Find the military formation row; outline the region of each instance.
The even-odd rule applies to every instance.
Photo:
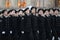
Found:
[[[27,8],[24,10],[21,9],[17,11],[13,9],[8,11],[6,10],[1,11],[0,14],[0,40],[52,40],[52,39],[54,35],[54,40],[58,40],[58,38],[60,35],[60,22],[59,9],[48,9],[42,10],[44,9],[38,9],[38,11],[36,7],[32,7],[30,11],[29,8]]]

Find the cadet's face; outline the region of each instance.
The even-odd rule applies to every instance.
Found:
[[[30,13],[30,12],[29,8],[26,12],[26,13]]]
[[[24,12],[20,11],[19,14],[20,15]]]
[[[55,10],[55,14],[58,14],[58,10]]]
[[[41,10],[40,9],[39,14],[43,14],[43,11]]]
[[[56,10],[55,13],[58,13],[58,10]]]
[[[50,14],[53,14],[53,10],[50,10]]]
[[[14,9],[12,12],[13,13],[15,13]]]
[[[4,15],[7,15],[7,11],[6,12],[5,10]]]
[[[14,14],[15,14],[15,13],[14,9],[11,13]]]
[[[50,13],[47,11],[45,11],[46,15],[48,15]]]
[[[32,13],[35,13],[35,10],[37,9],[32,9]]]

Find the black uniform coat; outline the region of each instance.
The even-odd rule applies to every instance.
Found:
[[[56,16],[55,27],[56,31],[58,36],[60,36],[60,16]]]
[[[52,23],[51,21],[52,25],[52,33],[55,38],[55,40],[58,40],[58,37],[56,29],[55,29],[56,17],[54,14],[51,19],[52,19]]]
[[[17,18],[19,17],[14,16],[10,16],[9,20],[9,24],[10,26],[9,31],[12,31],[12,35],[11,33],[9,34],[10,38],[10,40],[17,40],[17,31],[18,33],[17,28]]]
[[[31,17],[31,22],[33,33],[34,40],[38,40],[38,35],[37,37],[38,32],[37,34],[38,28],[38,21],[37,23],[38,19],[37,21],[37,16],[32,14]]]
[[[9,38],[8,39],[8,34],[9,22],[9,17],[8,16],[4,16],[3,14],[3,25],[1,29],[2,29],[2,33],[4,31],[6,33],[1,35],[2,40],[8,40]]]
[[[20,15],[19,18],[20,19],[22,19],[18,22],[20,23],[19,27],[20,25],[20,30],[19,35],[20,33],[20,38],[18,39],[23,40],[25,40],[25,35],[23,34],[25,33],[24,30],[25,25],[24,27],[25,23],[24,20],[25,22],[25,14],[24,16]],[[23,30],[24,33],[22,33]]]
[[[46,33],[46,37],[48,40],[52,40],[52,36],[51,29],[52,31],[51,26],[51,21],[50,14],[49,16],[45,16],[45,25]]]
[[[46,36],[45,27],[44,22],[45,24],[45,20],[43,16],[39,15],[38,19],[38,23],[39,31],[39,40],[46,40]]]
[[[32,33],[31,22],[31,15],[29,15],[25,14],[24,19],[24,24],[23,29],[24,27],[24,34],[22,35],[25,35],[21,38],[24,38],[20,40],[33,40],[33,39],[32,35],[33,37]]]

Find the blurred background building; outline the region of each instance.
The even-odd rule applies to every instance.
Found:
[[[0,9],[3,8],[24,8],[28,6],[34,6],[42,8],[56,8],[54,7],[59,8],[60,6],[60,0],[0,0]]]

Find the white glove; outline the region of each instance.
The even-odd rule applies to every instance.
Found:
[[[10,34],[12,34],[12,31],[10,31]]]
[[[2,34],[5,34],[5,31],[2,31]]]
[[[22,34],[24,34],[24,31],[21,31]]]
[[[37,30],[38,35],[39,34],[39,30]]]

